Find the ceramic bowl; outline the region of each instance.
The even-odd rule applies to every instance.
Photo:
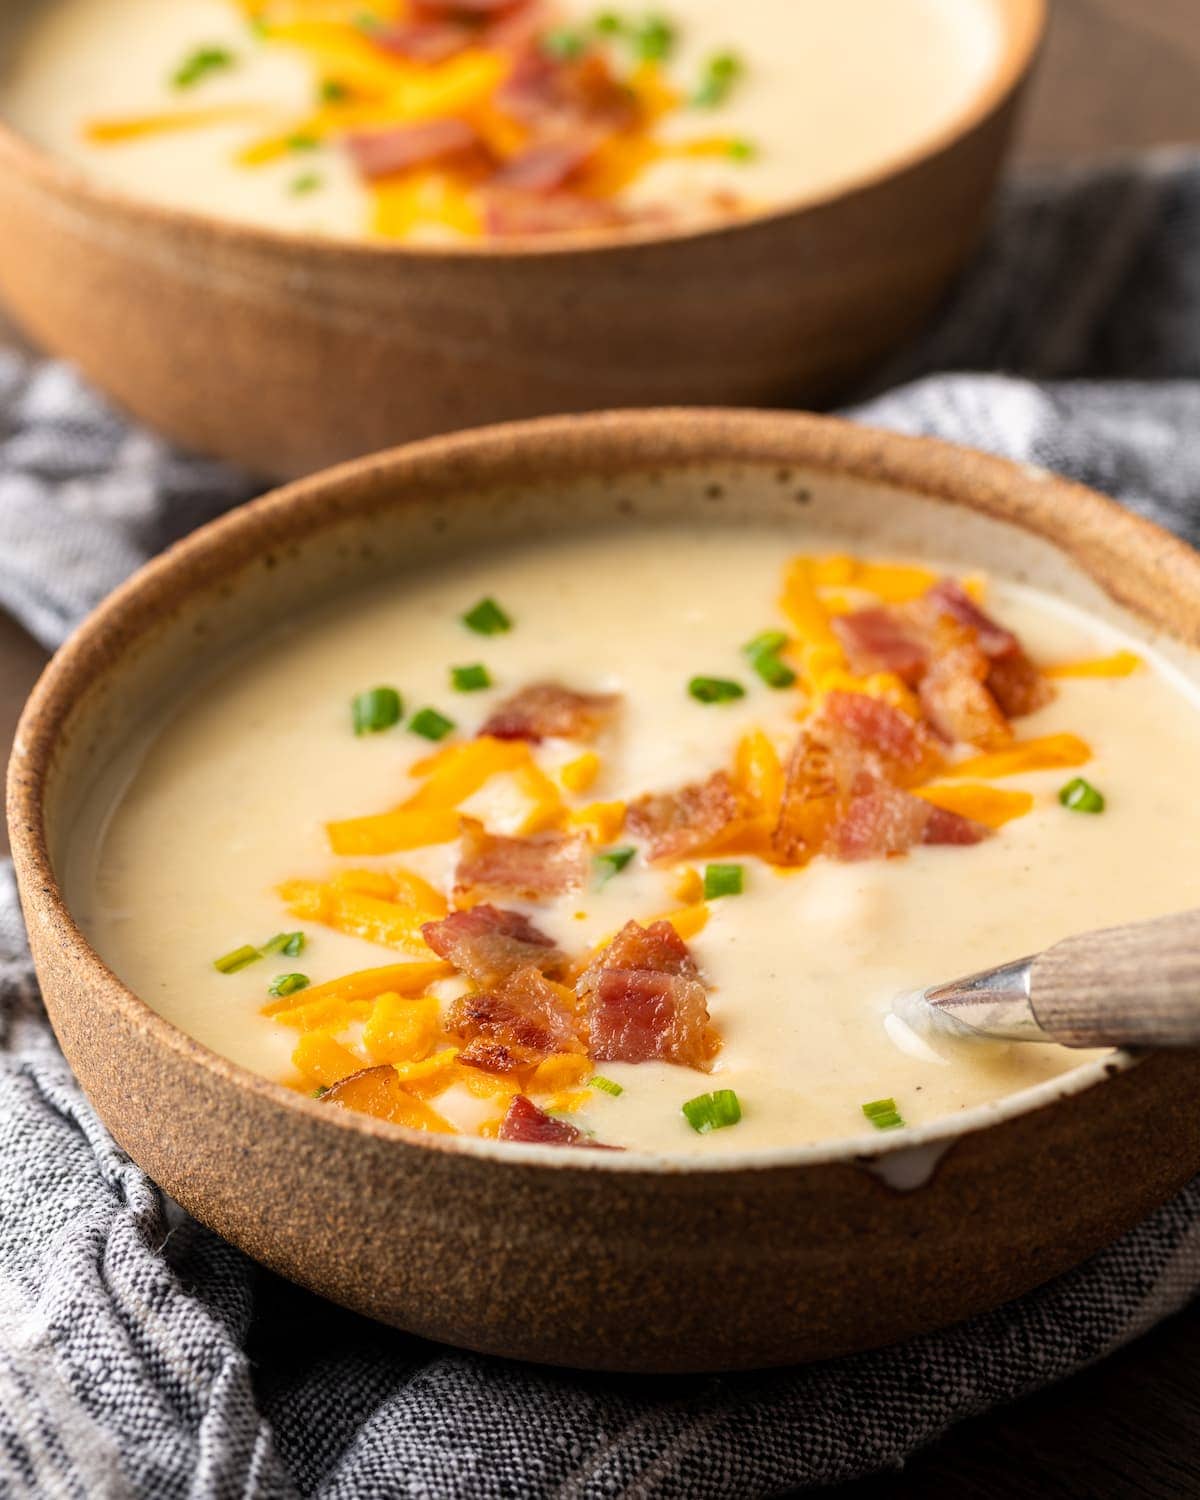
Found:
[[[1200,555],[1094,493],[1038,472],[952,447],[801,415],[678,410],[545,420],[429,441],[291,485],[200,531],[140,572],[93,615],[50,664],[21,721],[9,781],[10,834],[35,958],[50,1016],[68,1059],[103,1120],[134,1160],[192,1213],[274,1270],[370,1316],[452,1344],[540,1361],[639,1371],[724,1369],[817,1359],[888,1342],[977,1313],[1067,1269],[1131,1225],[1200,1168],[1200,1054],[1112,1055],[990,1106],[903,1133],[682,1164],[630,1154],[574,1152],[416,1133],[322,1105],[221,1059],[159,1017],[106,968],[78,929],[58,879],[91,778],[167,690],[296,608],[482,543],[599,524],[625,528],[645,519],[777,526],[781,550],[802,550],[807,528],[836,529],[850,546],[913,553],[1033,581],[1154,642],[1193,676],[1200,674]]]
[[[908,159],[849,191],[698,232],[593,236],[548,246],[532,242],[428,250],[284,235],[139,203],[97,185],[0,124],[0,295],[34,340],[76,362],[102,391],[174,440],[269,475],[291,476],[404,441],[471,425],[558,412],[656,404],[822,404],[837,396],[921,326],[979,240],[1022,90],[1043,29],[1045,0],[994,0],[1005,38],[994,73],[954,127]],[[42,0],[21,0],[0,18],[0,56],[6,30]]]

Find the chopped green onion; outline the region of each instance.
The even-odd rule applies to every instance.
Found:
[[[739,56],[731,52],[724,52],[713,56],[707,61],[699,86],[690,100],[693,105],[704,108],[712,108],[724,103],[734,85],[744,73],[744,64]]]
[[[623,1086],[616,1082],[601,1075],[593,1075],[588,1081],[588,1087],[600,1090],[615,1097],[620,1096],[624,1091]]]
[[[758,146],[752,141],[742,138],[735,138],[729,142],[728,153],[730,159],[739,163],[747,163],[757,159],[759,152]]]
[[[342,102],[349,96],[350,90],[347,84],[337,78],[325,78],[320,85],[320,97],[323,102],[330,103]]]
[[[374,688],[358,695],[352,700],[352,716],[354,733],[359,736],[386,730],[399,722],[403,712],[403,705],[399,693],[392,687],[383,686]]]
[[[444,738],[455,729],[456,723],[433,708],[424,708],[414,715],[408,725],[409,730],[431,741],[437,742]]]
[[[353,24],[360,30],[370,33],[376,32],[382,29],[383,23],[380,17],[372,11],[361,11],[355,16]]]
[[[878,1129],[887,1129],[903,1126],[904,1122],[899,1113],[894,1098],[887,1098],[864,1103],[861,1107],[863,1115]]]
[[[1063,806],[1074,811],[1095,814],[1102,812],[1106,805],[1104,795],[1083,777],[1076,777],[1066,784],[1059,792],[1058,799]]]
[[[666,59],[674,47],[677,38],[674,26],[662,15],[651,15],[637,27],[633,38],[638,57],[643,61],[658,61]]]
[[[219,971],[226,974],[233,974],[259,959],[262,954],[257,947],[248,944],[242,946],[214,960],[214,967]]]
[[[692,678],[688,684],[688,692],[697,701],[708,704],[720,703],[742,698],[745,694],[744,688],[735,681],[712,677],[698,676]]]
[[[305,173],[293,179],[289,185],[289,192],[294,196],[305,196],[317,190],[323,185],[324,179],[318,173]]]
[[[745,644],[741,650],[754,670],[768,686],[779,689],[791,686],[796,680],[796,673],[779,658],[779,652],[787,645],[788,637],[781,631],[764,631]]]
[[[618,13],[610,12],[602,12],[596,16],[593,22],[593,29],[601,35],[616,36],[624,34],[627,29],[627,24]]]
[[[492,685],[491,678],[486,667],[481,664],[451,667],[451,679],[453,688],[460,692],[471,692],[486,689]]]
[[[704,873],[704,900],[716,899],[724,896],[742,894],[744,887],[744,868],[741,864],[731,863],[713,863],[706,865]]]
[[[312,1092],[311,1096],[315,1099],[320,1099],[331,1090],[326,1085],[318,1085]]]
[[[308,987],[310,983],[308,976],[300,973],[290,973],[277,976],[268,987],[268,995],[275,997],[287,997]]]
[[[742,1117],[740,1102],[734,1090],[724,1089],[697,1096],[681,1105],[682,1111],[690,1126],[698,1133],[703,1134],[738,1123]]]
[[[485,598],[460,618],[466,626],[477,633],[485,635],[492,635],[506,632],[511,629],[512,621],[492,598]]]
[[[275,952],[279,952],[288,957],[296,957],[303,950],[306,941],[304,933],[300,931],[277,934],[261,947],[260,952],[264,956]]]
[[[539,45],[542,51],[546,56],[558,61],[571,61],[580,57],[587,49],[587,39],[579,32],[565,27],[550,30],[542,35]]]
[[[172,76],[172,86],[177,89],[185,89],[193,86],[209,74],[234,67],[235,55],[226,48],[210,46],[197,49],[185,59]]]
[[[256,37],[262,38],[270,35],[270,24],[262,15],[253,15],[248,18],[248,27]]]
[[[594,861],[600,874],[600,883],[604,884],[616,874],[623,870],[633,858],[636,852],[634,846],[623,846],[610,849],[596,854]]]
[[[318,138],[310,134],[299,132],[287,138],[286,144],[288,151],[299,152],[309,151],[318,149],[321,143]]]

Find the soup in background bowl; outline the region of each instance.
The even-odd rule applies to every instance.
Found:
[[[1043,0],[852,0],[842,7],[760,0],[732,12],[705,0],[654,13],[504,6],[398,8],[276,3],[248,10],[232,0],[20,0],[0,17],[0,217],[0,290],[33,338],[76,360],[100,388],[174,439],[265,473],[293,474],[431,432],[540,413],[668,402],[765,404],[831,400],[921,325],[977,243],[1043,21]],[[451,38],[446,56],[413,58],[413,27]]]
[[[962,450],[799,416],[663,413],[546,422],[435,441],[300,483],[200,532],[125,585],[57,658],[26,712],[11,770],[9,820],[33,948],[55,1028],[90,1096],[122,1144],[181,1203],[264,1262],[341,1302],[428,1336],[531,1359],[629,1369],[715,1369],[818,1358],[892,1340],[979,1311],[1067,1268],[1134,1221],[1196,1170],[1195,1057],[988,1047],[936,1061],[907,1052],[886,1025],[890,988],[1085,925],[1195,901],[1186,865],[1170,857],[1171,761],[1195,736],[1200,566],[1188,548],[1084,489]],[[524,785],[508,813],[524,820],[529,796],[603,819],[568,780],[592,770],[598,803],[669,793],[737,763],[747,736],[788,749],[812,723],[803,685],[836,665],[811,631],[812,583],[826,620],[928,604],[929,586],[976,609],[986,558],[988,628],[968,614],[976,682],[999,703],[997,665],[1039,691],[990,728],[1001,743],[938,750],[971,773],[850,787],[902,810],[908,853],[835,842],[792,865],[738,845],[659,861],[646,821],[584,837],[587,868],[570,898],[460,890],[463,857],[538,836],[503,823],[499,806],[445,807],[452,752],[508,744]],[[333,1014],[304,1029],[278,1020],[320,996],[316,984],[418,959],[344,930],[338,892],[414,932],[404,903],[515,915],[503,936],[545,950],[532,928],[578,963],[632,919],[644,937],[662,919],[658,964],[627,950],[603,982],[611,1009],[612,971],[656,974],[656,997],[703,994],[716,1045],[691,1058],[593,1056],[554,1092],[533,1089],[534,1075],[570,1046],[502,1068],[474,1042],[539,1049],[450,1015],[457,1087],[469,1067],[520,1083],[508,1094],[434,1088],[412,1071],[448,1045],[380,1064],[371,1047],[408,1047],[424,1013],[494,988],[391,990],[390,1014]],[[552,672],[584,699],[595,736],[584,749],[518,737],[513,697]],[[390,1070],[388,1088],[456,1127],[430,1129],[418,1110],[384,1119],[310,1072],[326,1041]],[[408,827],[414,811],[454,821],[441,872],[417,850],[334,851],[329,837]],[[1023,809],[976,839],[925,842],[935,811],[972,822]],[[1070,748],[1059,764],[989,767],[1017,741]],[[1058,800],[1076,777],[1104,799],[1103,811]],[[412,807],[413,770],[443,790]],[[416,928],[427,943],[444,917],[426,910]],[[565,1005],[568,972],[544,974]],[[862,686],[827,681],[824,702]],[[139,752],[135,725],[160,728]]]

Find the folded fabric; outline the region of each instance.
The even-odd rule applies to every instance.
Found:
[[[1200,1181],[1084,1266],[1004,1309],[895,1349],[804,1368],[718,1378],[614,1377],[541,1369],[439,1348],[348,1314],[272,1277],[167,1202],[100,1126],[57,1051],[37,998],[9,866],[0,866],[0,1488],[5,1494],[101,1497],[463,1497],[467,1500],[586,1500],[590,1497],[754,1497],[851,1478],[900,1461],[959,1419],[1030,1391],[1104,1356],[1185,1303],[1200,1286]],[[1076,476],[1194,540],[1200,531],[1200,323],[1200,158],[1169,152],[1091,172],[1030,178],[1009,190],[990,243],[932,329],[853,415],[882,425],[944,436]],[[0,352],[0,603],[51,646],[143,559],[251,492],[241,475],[183,454],[119,419],[65,367]]]

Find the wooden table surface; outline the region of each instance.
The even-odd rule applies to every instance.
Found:
[[[827,1492],[839,1500],[969,1500],[1019,1496],[1026,1500],[1178,1500],[1200,1494],[1200,1308],[1198,1303],[1108,1361],[1052,1389],[962,1425],[895,1475],[882,1476]],[[1048,45],[1027,111],[1017,157],[1028,162],[1058,161],[1170,142],[1200,141],[1200,0],[1051,0],[1054,16]],[[17,626],[0,614],[0,750],[8,745],[22,703],[45,657]],[[6,333],[0,311],[0,343]]]

